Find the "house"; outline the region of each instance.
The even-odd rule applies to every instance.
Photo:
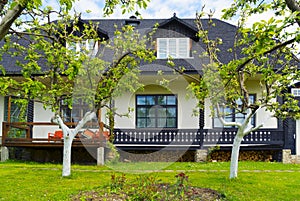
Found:
[[[225,151],[230,151],[236,130],[235,128],[223,128],[218,119],[211,117],[210,104],[209,100],[205,100],[205,108],[201,110],[197,109],[198,100],[194,98],[186,88],[194,77],[199,77],[201,73],[201,65],[208,63],[205,59],[198,56],[206,48],[196,36],[197,28],[193,19],[181,19],[175,15],[168,19],[145,19],[141,20],[134,17],[127,19],[99,19],[90,21],[100,24],[99,34],[106,39],[111,39],[115,30],[115,26],[120,27],[130,24],[142,33],[147,33],[152,29],[155,23],[159,24],[158,28],[153,37],[156,42],[156,52],[157,60],[152,63],[141,65],[139,79],[144,85],[143,89],[137,89],[135,93],[126,92],[112,101],[119,113],[127,113],[128,107],[135,108],[129,118],[116,116],[114,144],[121,150],[123,157],[134,160],[140,156],[134,153],[147,153],[152,159],[158,156],[159,161],[162,153],[166,153],[161,160],[193,160],[194,156],[198,157],[197,153],[216,146]],[[13,123],[18,121],[17,117],[18,109],[11,101],[11,97],[0,97],[0,123],[0,136],[2,136],[2,146],[13,147],[23,149],[31,149],[30,156],[45,157],[50,154],[39,155],[37,150],[41,151],[54,150],[62,150],[62,141],[53,141],[49,142],[46,138],[48,133],[54,133],[58,126],[48,123],[53,114],[43,108],[41,103],[31,101],[28,108],[27,124]],[[283,150],[290,149],[292,154],[300,155],[300,140],[299,121],[287,120],[283,121],[272,116],[271,112],[260,110],[253,120],[253,124],[259,124],[264,122],[264,127],[246,136],[242,144],[241,151],[258,151],[267,158],[271,156],[273,160],[281,160]],[[233,57],[227,50],[233,46],[236,27],[218,19],[212,19],[216,26],[211,27],[210,34],[211,38],[222,37],[223,43],[220,47],[219,57],[222,63],[228,63]],[[64,112],[64,117],[66,122],[70,121],[70,125],[82,117],[84,112],[81,106],[74,106],[72,111],[68,109],[62,103],[61,108]],[[176,66],[184,66],[186,75],[174,75],[172,70],[166,64],[170,54]],[[254,100],[259,97],[260,91],[259,83],[253,78],[248,81],[248,85],[251,90],[251,99]],[[2,64],[12,76],[18,76],[20,69],[14,63],[3,58]],[[17,130],[20,139],[8,138],[7,133],[13,128]],[[165,79],[172,80],[166,88],[161,84]],[[234,114],[226,118],[233,119],[244,118]],[[74,142],[73,149],[85,147]],[[291,92],[300,95],[299,91],[293,88]],[[203,20],[203,25],[208,27],[208,20]],[[100,145],[88,145],[91,149]],[[160,70],[164,74],[157,74]],[[144,154],[139,157],[145,158]],[[107,120],[102,120],[107,124]]]

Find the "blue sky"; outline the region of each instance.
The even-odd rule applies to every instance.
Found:
[[[215,11],[215,18],[221,18],[221,10],[228,7],[232,4],[233,0],[151,0],[146,10],[139,10],[143,18],[168,18],[172,17],[174,13],[180,18],[194,18],[196,11],[200,11],[204,4],[206,9],[208,12],[210,9]],[[78,12],[83,13],[83,18],[103,18],[103,13],[102,9],[103,9],[104,0],[77,0],[74,5],[74,9]],[[123,15],[120,9],[116,9],[114,13],[109,18],[127,18],[132,15],[132,13]],[[45,4],[54,7],[57,5],[57,0],[44,0]],[[84,14],[86,10],[90,10],[92,12],[89,14]]]

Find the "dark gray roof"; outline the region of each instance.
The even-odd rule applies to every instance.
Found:
[[[160,28],[164,29],[169,23],[176,22],[178,26],[183,26],[188,33],[189,31],[191,35],[195,36],[197,28],[195,24],[195,19],[180,19],[175,16],[171,18],[167,19],[102,19],[94,19],[86,20],[82,19],[82,22],[86,22],[91,21],[91,22],[99,24],[99,27],[98,31],[109,38],[114,38],[115,26],[120,28],[128,22],[138,22],[136,28],[136,29],[144,31],[146,33],[152,29],[156,23],[160,24]],[[236,27],[226,22],[216,19],[212,19],[214,24],[217,26],[208,26],[208,20],[203,19],[202,22],[205,29],[209,29],[209,35],[212,39],[217,37],[222,38],[223,44],[219,46],[220,50],[219,57],[222,63],[227,63],[233,58],[233,54],[226,51],[233,46],[235,33],[236,33]],[[17,61],[24,62],[24,55],[13,57],[9,54],[4,54],[2,60],[0,64],[4,66],[8,74],[19,74],[21,69],[17,64]],[[175,66],[183,66],[189,71],[197,71],[201,70],[201,62],[205,62],[200,59],[196,60],[196,55],[194,59],[174,59]],[[165,67],[166,63],[166,60],[160,59],[151,64],[144,64],[141,68],[142,71],[149,72],[157,71],[158,69],[168,71],[168,68]],[[196,42],[200,49],[205,47],[204,45],[197,41],[195,37],[194,40]],[[1,41],[0,45],[3,45],[3,41]],[[25,45],[27,43],[20,41]],[[42,63],[46,65],[45,60]],[[10,51],[14,51],[13,49]],[[47,67],[43,67],[46,69]]]

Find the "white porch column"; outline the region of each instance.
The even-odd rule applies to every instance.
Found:
[[[104,154],[105,151],[104,147],[100,147],[98,148],[97,149],[97,165],[104,165],[105,163],[105,152]]]
[[[296,122],[296,132],[295,141],[296,155],[300,155],[300,119],[297,119]]]
[[[0,161],[3,162],[4,162],[9,159],[9,152],[7,147],[3,146],[2,145],[0,149],[1,155],[0,154],[1,159],[0,157],[1,160]]]

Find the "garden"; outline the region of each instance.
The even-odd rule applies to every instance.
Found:
[[[299,186],[300,176],[300,164],[285,164],[274,162],[239,162],[239,177],[236,179],[229,179],[229,162],[203,163],[120,163],[105,166],[81,165],[72,164],[72,175],[69,177],[61,177],[62,164],[53,164],[29,163],[13,161],[0,163],[0,200],[217,200],[297,200],[300,196]]]

